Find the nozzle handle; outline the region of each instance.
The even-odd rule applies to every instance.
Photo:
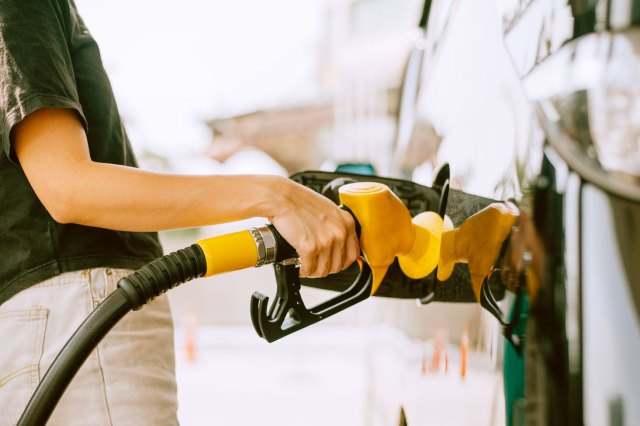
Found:
[[[269,298],[257,291],[251,296],[250,311],[253,325],[258,335],[268,341],[272,342],[331,316],[371,296],[372,280],[372,274],[371,269],[361,256],[358,261],[360,272],[355,280],[349,288],[336,296],[309,309],[305,305],[300,293],[300,282],[298,265],[282,262],[298,256],[295,250],[278,232],[273,225],[268,225],[276,242],[276,261],[274,265],[277,287],[277,292],[274,300],[269,306]],[[360,237],[360,225],[354,215],[357,236]],[[352,212],[347,206],[339,206],[344,210],[354,216]]]
[[[269,306],[269,297],[257,292],[252,295],[250,307],[250,311],[253,325],[258,335],[267,341],[272,342],[325,319],[369,297],[371,293],[372,279],[371,268],[361,259],[359,259],[360,273],[354,282],[348,289],[329,300],[309,309],[305,305],[300,293],[299,268],[294,265],[274,264],[278,291],[273,302]]]

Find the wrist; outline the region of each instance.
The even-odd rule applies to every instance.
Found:
[[[256,199],[257,216],[265,217],[271,220],[277,215],[281,214],[291,204],[289,198],[291,193],[294,189],[292,188],[293,182],[287,178],[279,176],[273,176],[269,175],[260,178],[261,185],[258,185]]]

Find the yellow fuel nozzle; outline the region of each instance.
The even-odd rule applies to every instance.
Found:
[[[440,254],[438,265],[437,279],[442,282],[451,276],[455,263],[468,263],[474,293],[478,302],[480,298],[480,292],[483,281],[491,272],[498,259],[503,244],[510,233],[519,216],[518,208],[510,203],[493,203],[468,218],[457,228],[443,232],[441,241]]]
[[[372,270],[373,278],[371,294],[375,294],[389,267],[397,256],[402,270],[410,278],[423,278],[433,271],[438,263],[440,248],[440,237],[443,227],[443,219],[435,212],[424,212],[412,219],[409,211],[399,198],[384,184],[372,182],[359,182],[343,185],[339,190],[340,202],[351,210],[360,223],[361,229],[360,245],[366,259]]]

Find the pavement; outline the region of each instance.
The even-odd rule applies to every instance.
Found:
[[[440,362],[434,365],[435,341],[411,339],[390,326],[339,326],[318,324],[270,344],[258,338],[250,326],[205,326],[195,329],[195,324],[187,321],[178,325],[176,335],[177,373],[179,392],[179,418],[183,426],[198,425],[303,425],[398,426],[402,409],[410,426],[433,424],[462,425],[504,425],[501,376],[487,355],[470,350],[466,377],[460,376],[460,346],[445,344],[440,353]]]

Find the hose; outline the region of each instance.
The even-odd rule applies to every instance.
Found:
[[[155,260],[118,282],[118,288],[105,299],[86,319],[67,342],[50,367],[32,396],[17,424],[19,426],[41,426],[47,422],[69,384],[90,354],[109,331],[131,310],[137,310],[156,297],[185,282],[205,275],[207,267],[203,250],[195,244]]]

